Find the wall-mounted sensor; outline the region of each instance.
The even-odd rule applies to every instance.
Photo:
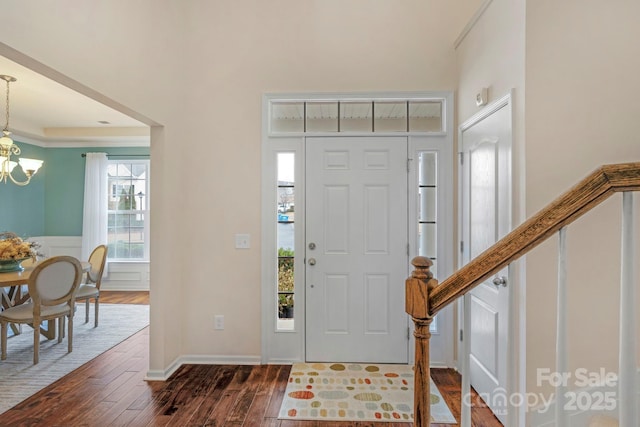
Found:
[[[476,105],[479,106],[483,106],[487,104],[488,100],[488,88],[482,88],[476,95]]]

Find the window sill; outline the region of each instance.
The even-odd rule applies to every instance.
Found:
[[[110,263],[133,264],[149,264],[150,260],[144,260],[120,259],[109,259],[108,257],[107,262]]]

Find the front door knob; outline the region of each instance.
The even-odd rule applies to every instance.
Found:
[[[493,279],[492,283],[497,287],[501,287],[499,286],[506,287],[507,285],[507,278],[504,276],[497,276]]]
[[[313,266],[317,263],[316,262],[315,258],[311,258],[308,260],[308,264],[312,266]]]

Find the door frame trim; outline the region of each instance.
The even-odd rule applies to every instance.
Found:
[[[304,310],[295,310],[294,331],[277,331],[273,312],[277,278],[273,266],[277,261],[276,244],[276,214],[275,210],[276,190],[275,185],[276,175],[274,155],[278,152],[293,152],[303,160],[305,156],[305,136],[350,136],[350,134],[326,133],[313,133],[271,134],[269,128],[269,107],[273,100],[317,101],[331,99],[348,100],[371,99],[379,101],[406,99],[441,99],[443,103],[443,132],[416,132],[354,133],[353,136],[407,136],[409,140],[409,156],[412,161],[420,150],[434,150],[442,155],[443,174],[439,175],[449,199],[443,208],[442,220],[447,230],[439,241],[438,249],[446,262],[441,262],[440,275],[446,277],[453,273],[455,256],[453,207],[455,198],[453,185],[455,165],[454,158],[454,97],[451,91],[425,92],[352,93],[264,94],[262,102],[262,130],[261,235],[261,360],[262,364],[299,362],[305,360]],[[296,208],[296,223],[304,227],[304,162],[297,161],[295,174]],[[434,366],[454,367],[454,309],[450,306],[447,323],[452,327],[446,333],[448,337],[445,354]],[[298,249],[304,245],[304,233],[299,231],[295,237],[295,245]],[[304,287],[296,282],[296,293],[299,300],[305,301]],[[411,211],[412,198],[409,194],[409,224],[418,214]],[[417,255],[417,246],[410,242],[410,259]],[[294,268],[298,271],[305,271],[301,258]],[[413,352],[409,351],[409,363],[413,363]],[[414,341],[412,335],[409,345],[412,350]],[[412,182],[408,189],[412,192]]]

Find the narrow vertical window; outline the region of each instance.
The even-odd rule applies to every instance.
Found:
[[[437,276],[437,198],[438,193],[437,172],[437,152],[420,152],[418,160],[418,255],[430,258],[434,263],[431,270],[436,278]],[[430,327],[431,333],[437,333],[437,315]]]
[[[277,277],[278,282],[277,303],[277,330],[294,330],[294,308],[295,286],[294,276],[295,236],[295,182],[294,175],[295,153],[282,153],[277,154],[277,250],[278,254]]]
[[[149,160],[144,161],[128,161],[110,162],[108,168],[108,183],[110,190],[108,204],[108,259],[133,260],[149,260],[148,224],[149,206],[148,202],[149,186]]]

